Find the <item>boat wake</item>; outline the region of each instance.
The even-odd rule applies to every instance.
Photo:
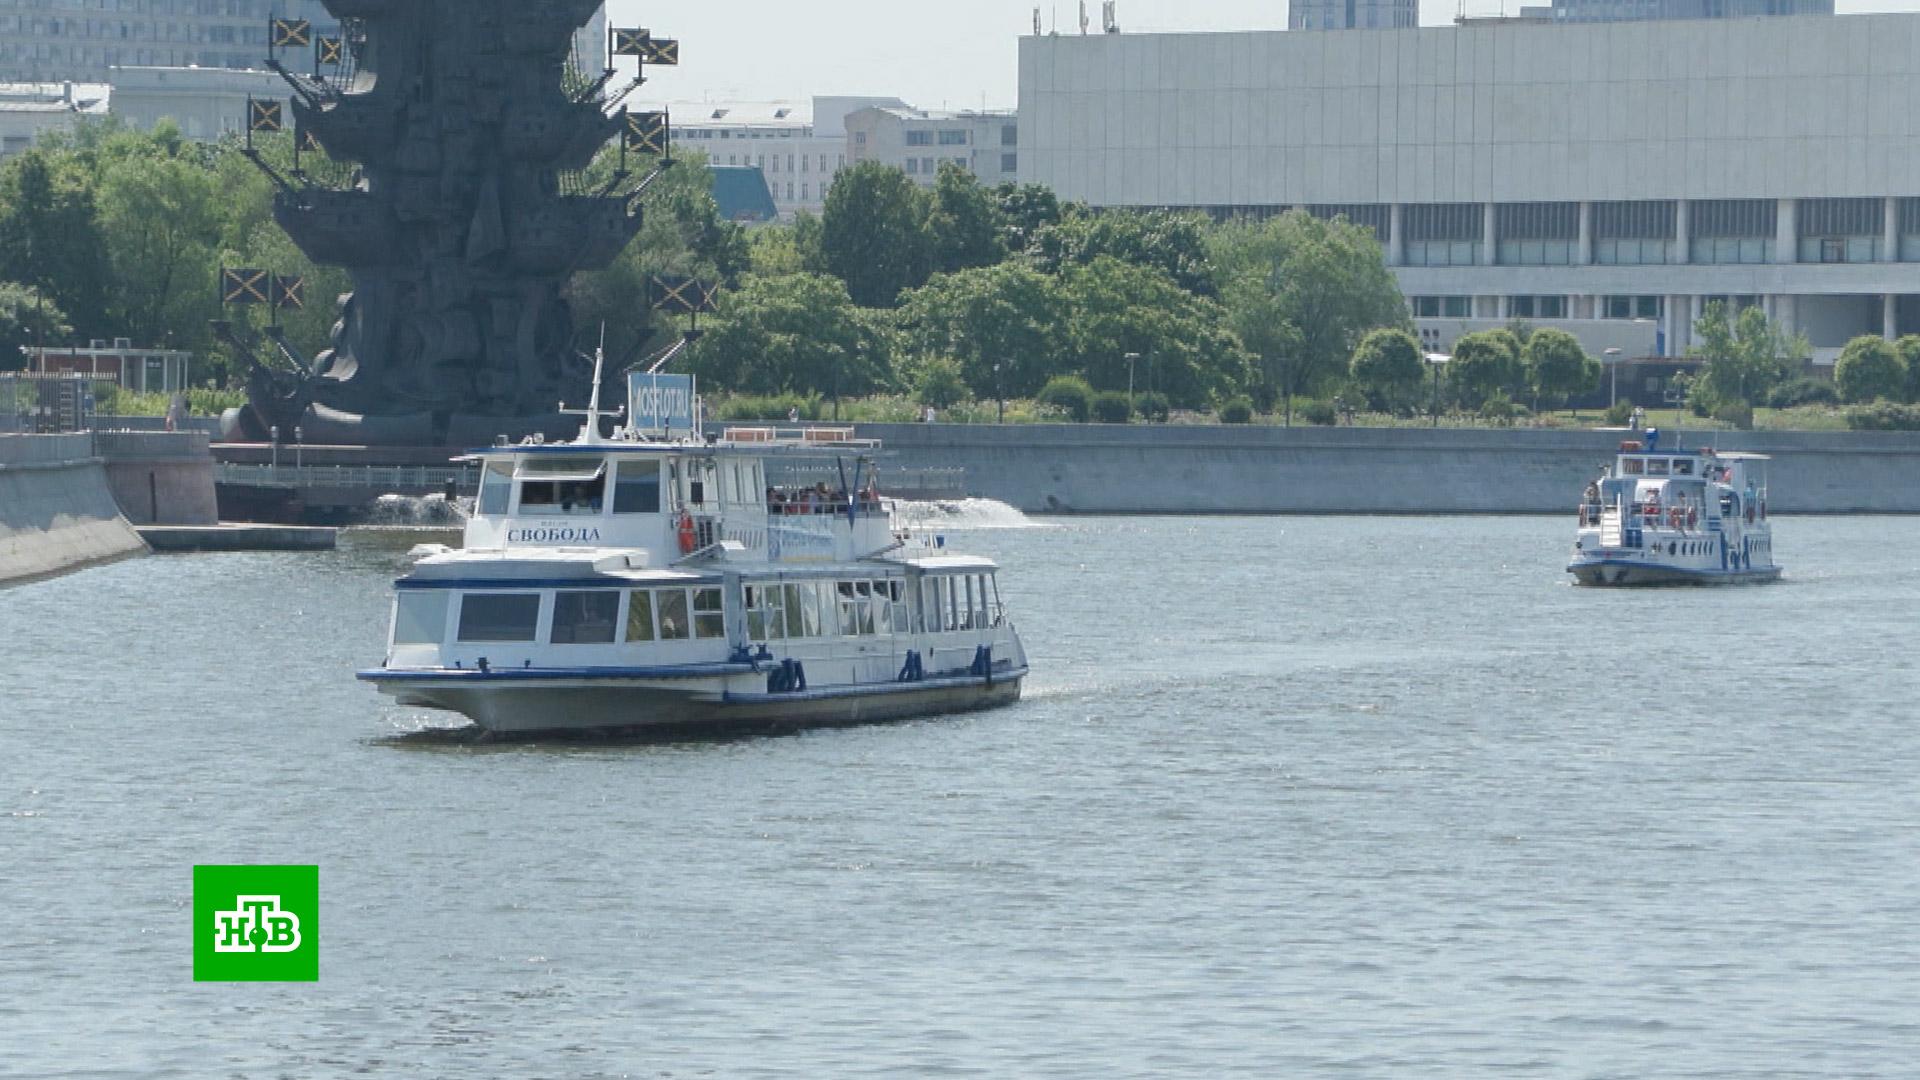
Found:
[[[897,504],[897,512],[903,524],[915,528],[935,527],[947,530],[985,530],[1051,528],[1058,526],[1033,521],[1015,507],[996,500],[980,498],[965,498],[950,500],[903,500]]]

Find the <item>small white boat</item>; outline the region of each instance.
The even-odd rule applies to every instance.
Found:
[[[1630,586],[1757,583],[1776,580],[1782,572],[1773,557],[1765,455],[1659,448],[1659,431],[1649,429],[1644,440],[1623,441],[1614,466],[1589,485],[1579,511],[1579,526],[1573,559],[1567,569],[1581,585]]]
[[[496,734],[854,723],[979,709],[1017,701],[1028,666],[1022,643],[1002,604],[993,561],[953,553],[939,535],[896,527],[892,505],[870,482],[875,443],[856,441],[852,428],[735,428],[716,437],[642,438],[629,427],[613,439],[599,437],[597,407],[575,443],[502,446],[474,453],[483,477],[461,550],[432,549],[397,583],[387,655],[382,666],[358,674],[402,705],[456,711]],[[783,485],[769,465],[790,454],[838,462],[839,484]]]

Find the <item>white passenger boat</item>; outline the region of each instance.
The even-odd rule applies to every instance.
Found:
[[[457,711],[496,734],[860,723],[983,708],[1016,701],[1028,669],[1024,649],[999,597],[995,562],[948,551],[941,536],[896,528],[893,505],[871,485],[874,443],[857,441],[851,428],[735,428],[708,439],[697,429],[679,438],[643,437],[629,427],[613,438],[600,438],[592,409],[580,439],[568,444],[502,446],[474,453],[483,476],[462,549],[431,552],[397,582],[388,652],[382,667],[358,673],[402,705]],[[827,461],[839,483],[782,484],[776,464],[791,455]]]
[[[1573,560],[1568,568],[1579,584],[1616,586],[1755,583],[1776,580],[1782,571],[1773,559],[1765,455],[1716,452],[1710,449],[1661,450],[1658,430],[1649,430],[1644,440],[1623,441],[1614,466],[1589,485],[1579,511],[1579,526]]]

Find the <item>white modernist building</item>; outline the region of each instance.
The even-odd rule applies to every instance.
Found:
[[[1920,332],[1920,14],[1689,21],[1485,24],[1371,32],[1286,32],[1024,38],[1020,56],[1021,178],[1098,206],[1197,207],[1222,215],[1271,213],[1296,206],[1373,226],[1417,315],[1434,319],[1653,320],[1656,353],[1683,354],[1695,318],[1712,298],[1756,306],[1808,335],[1822,360],[1855,334]]]
[[[79,84],[65,82],[54,84],[0,84],[0,160],[28,150],[43,132],[59,130],[71,130],[85,118],[103,116],[108,112],[109,88],[106,84]]]
[[[712,166],[756,167],[762,171],[782,220],[791,220],[798,211],[821,214],[833,177],[849,163],[846,119],[852,113],[872,107],[905,105],[896,98],[824,96],[805,102],[683,102],[670,105],[674,140],[681,146],[704,153]]]

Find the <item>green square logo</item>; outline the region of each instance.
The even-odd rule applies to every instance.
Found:
[[[195,982],[317,982],[319,977],[318,866],[195,866],[194,871],[193,936],[194,978]]]

